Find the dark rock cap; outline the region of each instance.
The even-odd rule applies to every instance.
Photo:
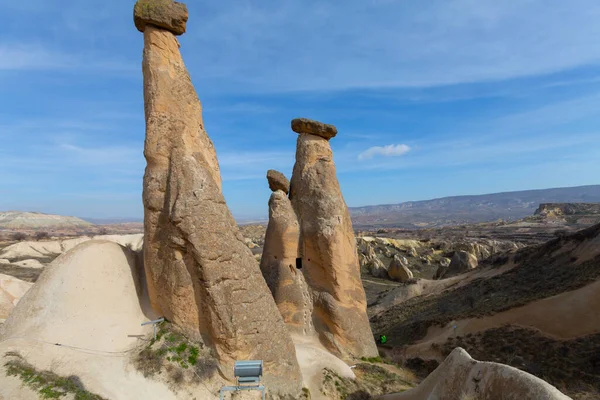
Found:
[[[335,126],[312,120],[304,118],[299,118],[291,120],[291,126],[293,131],[300,134],[303,133],[310,134],[322,137],[328,140],[336,136],[337,132],[337,128]]]
[[[176,35],[180,35],[186,32],[186,23],[188,19],[188,11],[186,5],[172,0],[138,0],[134,7],[134,23],[136,27],[140,32],[144,32],[145,27],[149,24],[168,30]]]
[[[278,190],[281,190],[287,194],[289,191],[290,183],[283,173],[275,170],[267,170],[267,179],[269,184],[269,188],[274,192]]]

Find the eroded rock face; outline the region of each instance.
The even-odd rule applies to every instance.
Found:
[[[272,293],[284,321],[290,330],[296,333],[308,334],[313,332],[312,323],[312,300],[301,269],[296,269],[296,260],[298,252],[299,224],[290,201],[282,190],[277,190],[271,194],[269,202],[269,221],[265,237],[265,242],[260,267],[264,277]]]
[[[358,253],[359,261],[359,265],[367,270],[372,276],[385,279],[389,277],[387,269],[383,263],[376,254],[372,246],[368,243],[362,245],[365,253],[366,254]]]
[[[300,222],[300,244],[299,253],[303,260],[303,269],[306,280],[313,293],[313,322],[322,342],[331,350],[342,356],[367,357],[378,355],[366,312],[366,299],[361,279],[356,244],[349,213],[341,192],[337,178],[331,148],[327,138],[309,133],[300,133],[297,143],[296,161],[292,175],[290,198]],[[303,121],[301,126],[320,126],[324,124]],[[303,132],[308,131],[315,132],[316,129],[297,129]]]
[[[405,282],[413,278],[413,274],[407,266],[405,262],[396,255],[395,255],[390,263],[389,267],[387,272],[391,279],[396,280],[401,282]]]
[[[377,256],[368,260],[366,266],[372,276],[379,278],[385,279],[389,278],[388,270],[383,263]]]
[[[267,178],[270,189],[274,192],[278,190],[283,191],[286,195],[289,193],[289,189],[290,183],[283,173],[275,170],[267,170]]]
[[[144,32],[147,25],[153,25],[167,30],[176,35],[182,35],[186,30],[186,23],[188,19],[188,13],[186,5],[172,0],[138,0],[134,7],[134,23],[136,27],[140,32]]]
[[[191,334],[201,334],[206,343],[211,344],[219,360],[222,374],[232,379],[234,359],[262,359],[265,363],[265,382],[275,393],[298,394],[301,378],[292,341],[252,253],[245,243],[222,195],[219,168],[214,147],[204,129],[201,106],[180,54],[177,40],[170,31],[146,24],[144,31],[144,56],[143,60],[146,137],[144,153],[147,163],[144,179],[143,201],[145,214],[144,259],[151,302],[155,309]]]
[[[445,267],[442,265],[439,267],[433,279],[442,279],[467,272],[473,269],[477,268],[478,264],[477,258],[472,254],[468,252],[464,251],[456,251],[451,260],[449,266]]]

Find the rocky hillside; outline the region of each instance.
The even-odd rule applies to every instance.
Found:
[[[575,217],[571,219],[575,222],[580,218],[600,218],[600,203],[542,203],[534,213],[534,216],[545,217]]]
[[[394,262],[398,262],[411,271],[410,275],[415,278],[433,279],[440,268],[449,267],[457,251],[470,254],[476,264],[495,255],[502,254],[519,249],[522,245],[509,241],[472,238],[457,238],[453,240],[441,239],[422,240],[408,239],[397,239],[365,236],[357,238],[357,246],[363,272],[379,278],[398,280],[390,276],[389,271]]]
[[[91,227],[93,224],[76,217],[48,214],[33,212],[7,211],[9,212],[0,212],[0,229],[9,229],[13,230],[28,229],[68,228]]]
[[[439,227],[439,226],[456,225],[498,220],[514,220],[532,215],[540,203],[559,203],[600,202],[600,185],[592,185],[576,187],[521,191],[479,195],[446,197],[432,200],[407,202],[396,204],[368,206],[350,208],[355,227],[366,227],[389,226],[405,228]]]
[[[576,398],[582,393],[600,389],[600,276],[600,224],[556,239],[541,245],[527,247],[511,252],[490,257],[475,270],[440,281],[417,280],[409,282],[385,293],[370,304],[371,323],[375,334],[385,334],[396,358],[405,362],[439,362],[457,346],[463,347],[478,359],[504,363],[541,377]]]

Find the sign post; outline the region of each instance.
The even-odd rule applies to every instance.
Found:
[[[154,335],[154,340],[156,340],[156,325],[164,321],[164,317],[161,317],[161,318],[154,320],[142,323],[141,326],[152,324],[153,325]]]

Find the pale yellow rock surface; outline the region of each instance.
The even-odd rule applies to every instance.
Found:
[[[77,245],[91,239],[90,237],[78,237],[80,238],[46,241],[22,241],[9,246],[2,250],[0,254],[0,258],[11,260],[18,259],[31,259],[51,257],[61,254],[73,248]]]
[[[19,266],[27,268],[42,268],[46,265],[43,264],[39,261],[35,259],[27,259],[25,260],[20,261],[16,261],[12,264]]]
[[[152,331],[151,326],[141,326],[141,323],[157,317],[149,307],[149,303],[143,289],[143,275],[131,251],[115,243],[106,241],[87,241],[58,258],[44,270],[36,283],[19,302],[4,325],[0,326],[0,355],[10,352],[17,352],[38,370],[51,370],[61,376],[77,376],[88,390],[111,400],[128,400],[142,398],[152,400],[174,400],[193,396],[179,396],[171,390],[167,384],[146,378],[131,366],[129,358],[142,338],[146,338]],[[0,392],[9,394],[11,399],[28,399],[31,393],[25,386],[5,377],[2,364],[0,370]],[[214,394],[199,385],[193,389],[198,398],[214,399]]]
[[[125,235],[98,235],[93,237],[83,236],[75,238],[67,239],[36,241],[24,241],[8,246],[0,252],[0,258],[8,260],[41,259],[57,256],[70,250],[81,243],[94,239],[101,240],[109,240],[130,248],[136,251],[142,249],[143,239],[143,234],[129,234]]]
[[[12,312],[3,328],[3,337],[29,337],[51,342],[67,343],[74,346],[89,347],[101,350],[123,350],[136,343],[136,339],[127,336],[140,332],[147,332],[138,325],[148,319],[140,305],[138,295],[142,296],[141,289],[140,272],[135,264],[135,258],[133,254],[116,243],[105,241],[87,241],[58,258],[43,271],[35,285],[31,288]]]
[[[350,366],[330,353],[327,349],[322,346],[316,338],[303,335],[293,335],[298,361],[302,372],[303,380],[303,387],[309,388],[311,395],[310,400],[327,400],[328,398],[321,390],[323,382],[323,370],[326,368],[335,372],[338,376],[351,379],[355,379],[355,375]]]
[[[0,320],[6,319],[22,297],[30,289],[33,284],[28,282],[23,281],[8,275],[0,274]]]

